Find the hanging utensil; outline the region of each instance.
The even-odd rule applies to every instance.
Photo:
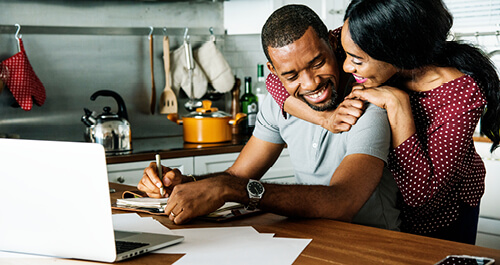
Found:
[[[151,91],[150,110],[151,114],[154,114],[156,106],[156,92],[154,78],[153,51],[153,32],[154,28],[150,27],[151,30],[149,34],[149,39],[150,57],[151,77]]]
[[[189,28],[186,28],[184,36],[184,43],[186,59],[186,65],[188,69],[188,75],[190,87],[190,95],[191,93],[189,100],[184,104],[185,108],[189,111],[193,111],[197,108],[202,106],[202,102],[194,99],[194,84],[193,80],[194,64],[194,60],[192,52],[192,49],[190,41],[190,37],[191,36],[187,35],[188,29]]]
[[[165,82],[166,82],[164,90],[160,97],[160,113],[164,114],[173,113],[177,113],[178,109],[177,100],[176,96],[170,85],[170,60],[169,41],[169,37],[164,35],[163,42],[163,49],[164,53],[163,58],[164,58],[165,76]]]
[[[5,84],[9,77],[8,68],[1,63],[0,64],[0,93],[1,93],[5,85]]]

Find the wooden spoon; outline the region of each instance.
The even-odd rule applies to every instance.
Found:
[[[160,97],[160,103],[159,110],[161,114],[176,113],[178,112],[178,108],[176,96],[170,85],[170,59],[169,54],[170,56],[169,45],[169,40],[168,36],[164,36],[163,43],[164,60],[165,76],[165,82],[166,82],[164,90]]]
[[[151,76],[151,80],[152,86],[151,93],[150,110],[151,114],[154,114],[156,106],[156,92],[154,78],[153,53],[153,36],[151,33],[149,36],[150,56]]]

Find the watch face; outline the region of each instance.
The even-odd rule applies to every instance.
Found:
[[[252,181],[248,185],[248,189],[250,193],[258,195],[259,194],[263,193],[264,189],[261,183]]]

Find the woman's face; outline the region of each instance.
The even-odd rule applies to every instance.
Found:
[[[359,47],[352,39],[349,31],[348,20],[346,20],[342,29],[341,38],[342,45],[346,53],[346,60],[344,61],[343,68],[346,73],[351,73],[357,81],[355,82],[362,84],[366,87],[374,87],[379,86],[384,83],[397,72],[397,68],[388,63],[374,59],[362,50]]]

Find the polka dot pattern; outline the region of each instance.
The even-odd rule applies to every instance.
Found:
[[[402,214],[402,230],[413,233],[422,234],[431,233],[448,226],[453,222],[460,218],[460,201],[472,206],[477,206],[484,192],[485,166],[474,147],[472,136],[486,104],[485,97],[477,83],[467,74],[430,91],[422,92],[410,92],[410,100],[415,121],[417,132],[390,153],[389,158],[389,165],[404,199]]]
[[[45,88],[35,73],[28,59],[21,39],[19,39],[21,51],[18,53],[2,62],[2,65],[8,69],[9,73],[9,77],[4,81],[7,86],[22,109],[27,111],[32,109],[33,103],[33,99],[38,106],[43,105],[46,99]]]

